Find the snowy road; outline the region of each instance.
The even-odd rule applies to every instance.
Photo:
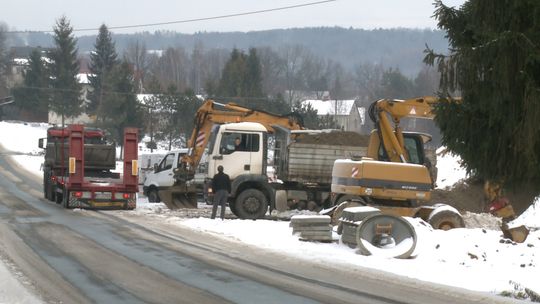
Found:
[[[15,265],[35,294],[45,302],[86,303],[218,303],[399,303],[498,303],[506,300],[491,295],[412,280],[374,270],[337,268],[332,265],[313,263],[269,252],[237,242],[232,242],[192,230],[154,221],[137,214],[119,217],[120,213],[66,210],[41,198],[41,183],[35,176],[23,174],[10,163],[5,155],[0,155],[0,252]]]

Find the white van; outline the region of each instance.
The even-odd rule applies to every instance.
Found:
[[[153,173],[154,171],[154,164],[159,163],[161,160],[165,155],[165,153],[146,153],[142,154],[139,154],[138,158],[139,170],[139,177],[138,181],[140,185],[144,184],[147,175]]]
[[[144,194],[148,197],[149,202],[160,202],[158,191],[164,189],[173,185],[174,181],[174,174],[173,170],[177,168],[180,160],[183,155],[187,154],[188,149],[179,149],[168,153],[163,157],[159,163],[155,164],[153,172],[147,173],[144,180],[143,189]]]

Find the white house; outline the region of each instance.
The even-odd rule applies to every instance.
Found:
[[[304,104],[308,104],[317,111],[318,116],[324,116],[328,115],[332,116],[338,125],[345,131],[351,131],[360,132],[366,127],[367,112],[367,108],[355,100],[306,100],[301,103]]]

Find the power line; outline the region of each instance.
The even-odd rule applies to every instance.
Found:
[[[155,26],[188,23],[203,21],[236,17],[250,15],[259,14],[277,11],[286,10],[303,7],[318,5],[326,3],[338,1],[339,0],[324,0],[322,1],[318,1],[295,5],[260,10],[237,13],[231,14],[208,17],[181,20],[164,22],[152,23],[140,24],[134,25],[114,26],[108,27],[109,30],[122,29],[135,28],[150,27]],[[52,30],[39,30],[35,31],[6,31],[5,33],[11,34],[30,33],[48,33],[55,32]],[[73,29],[73,32],[94,31],[100,30],[98,28],[83,28],[79,29]]]

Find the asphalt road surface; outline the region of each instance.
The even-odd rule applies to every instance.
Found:
[[[30,284],[30,290],[46,303],[505,303],[511,300],[490,295],[421,282],[367,269],[341,269],[334,266],[307,262],[199,233],[125,212],[107,212],[67,210],[56,204],[43,199],[41,179],[25,172],[12,163],[6,153],[0,153],[0,255],[11,262]]]

